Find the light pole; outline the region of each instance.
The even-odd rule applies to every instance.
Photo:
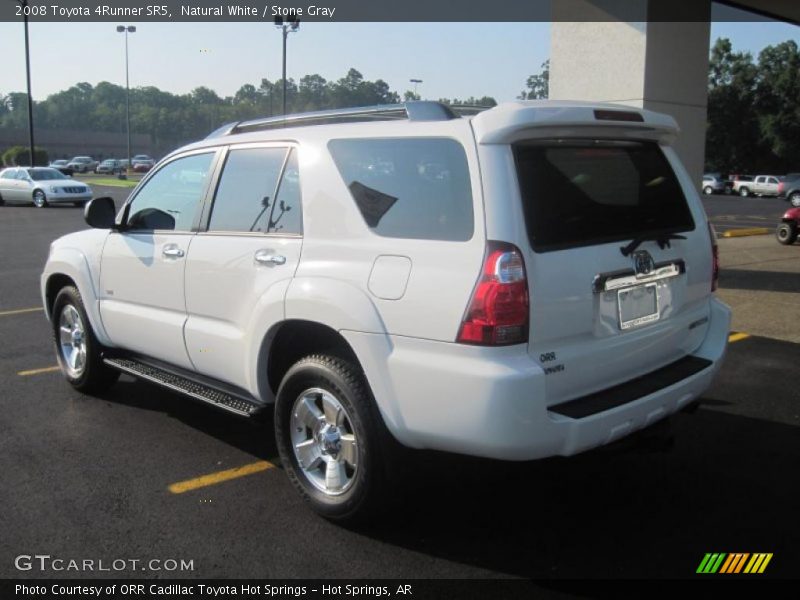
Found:
[[[16,0],[23,10],[24,29],[25,51],[27,89],[27,103],[29,134],[29,159],[31,168],[35,166],[34,157],[34,138],[33,115],[33,109],[31,87],[30,55],[29,46],[28,15],[26,10],[28,6],[28,0]]]
[[[413,78],[409,80],[409,81],[414,84],[414,93],[415,99],[417,96],[417,88],[418,84],[423,83],[423,80]]]
[[[286,99],[287,91],[286,68],[287,42],[288,34],[296,32],[299,28],[300,22],[297,17],[290,17],[286,20],[289,22],[284,22],[284,18],[276,15],[274,23],[276,27],[282,30],[283,44],[282,65],[283,105],[282,114],[286,116]]]
[[[126,171],[129,174],[131,167],[131,143],[130,120],[129,84],[128,42],[128,33],[132,33],[136,32],[136,26],[117,26],[115,31],[125,34],[125,58],[126,80],[126,119],[127,141],[127,157],[128,161]]]

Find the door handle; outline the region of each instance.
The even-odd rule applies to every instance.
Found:
[[[169,258],[182,258],[185,254],[185,252],[174,244],[164,246],[162,253],[163,256]]]
[[[286,257],[282,255],[271,254],[266,250],[259,250],[254,257],[255,261],[260,264],[267,264],[282,265],[286,263]]]

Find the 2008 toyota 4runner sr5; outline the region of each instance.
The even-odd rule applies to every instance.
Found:
[[[512,102],[465,117],[438,103],[420,102],[289,116],[232,124],[166,157],[140,182],[118,214],[110,198],[92,200],[85,213],[91,229],[55,240],[40,282],[63,375],[76,389],[97,392],[125,372],[241,416],[273,409],[277,447],[289,478],[316,511],[334,520],[358,519],[377,504],[388,462],[384,442],[510,460],[573,454],[614,441],[686,407],[709,387],[725,353],[731,311],[714,296],[718,270],[715,240],[694,187],[670,145],[678,130],[671,117],[626,107],[562,102]]]

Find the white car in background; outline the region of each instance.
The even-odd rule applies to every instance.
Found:
[[[0,172],[0,204],[7,202],[32,203],[41,209],[49,204],[70,203],[76,206],[82,206],[91,199],[93,193],[91,187],[84,183],[69,178],[55,168],[47,167],[11,167]]]

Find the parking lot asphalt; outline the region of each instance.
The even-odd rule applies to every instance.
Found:
[[[302,504],[280,468],[269,424],[242,421],[127,377],[101,397],[84,396],[72,390],[56,370],[49,329],[39,308],[38,279],[52,238],[82,228],[80,209],[1,207],[0,216],[0,382],[0,465],[3,475],[0,496],[0,577],[104,576],[110,573],[18,571],[13,562],[17,555],[38,553],[69,559],[168,559],[193,561],[193,571],[124,571],[110,575],[160,577],[470,578],[525,577],[543,581],[565,578],[692,578],[705,552],[767,552],[775,554],[763,577],[797,577],[800,560],[800,526],[797,519],[800,463],[800,391],[793,376],[800,359],[797,272],[800,245],[780,247],[771,236],[721,240],[722,274],[720,296],[734,306],[734,323],[749,326],[732,342],[722,372],[695,414],[678,414],[672,421],[673,444],[649,434],[575,457],[526,463],[504,463],[429,452],[410,453],[411,474],[401,486],[402,500],[379,521],[357,531],[335,526],[313,515]],[[785,319],[791,340],[782,339],[754,317],[761,311]],[[208,474],[212,484],[179,493],[180,484]],[[95,195],[109,193],[120,203],[129,190],[102,188]],[[245,477],[220,475],[242,467],[249,470]]]
[[[747,228],[768,228],[771,232],[776,227],[782,214],[791,206],[787,201],[773,197],[756,197],[752,196],[745,198],[735,195],[711,195],[702,197],[703,204],[709,219],[719,235],[733,230]]]

